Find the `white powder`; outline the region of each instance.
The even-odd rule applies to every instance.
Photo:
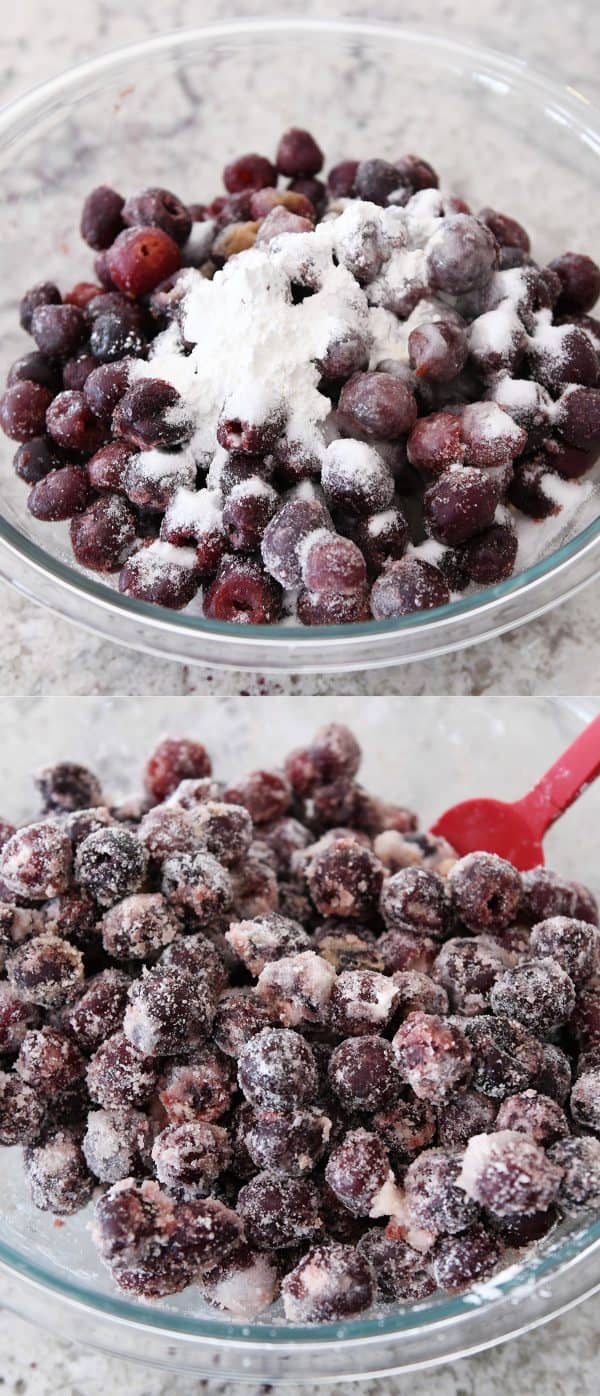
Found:
[[[214,531],[220,531],[222,523],[222,506],[220,493],[206,488],[196,491],[179,487],[168,506],[164,520],[170,529],[178,529],[185,533],[188,529],[191,537],[199,537]]]

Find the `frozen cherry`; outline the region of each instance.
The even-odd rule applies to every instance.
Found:
[[[60,463],[54,445],[46,435],[41,435],[21,444],[16,452],[13,462],[13,467],[17,476],[29,485],[35,485],[52,471],[57,469]]]
[[[134,542],[136,534],[136,515],[127,502],[118,495],[105,495],[71,520],[70,535],[74,557],[81,566],[102,572],[116,572],[122,566]]]
[[[449,382],[463,369],[468,353],[468,344],[464,330],[450,321],[441,320],[422,323],[411,332],[408,339],[409,357],[418,379],[424,379],[429,382]]]
[[[128,1002],[123,1021],[123,1031],[136,1050],[145,1056],[176,1055],[186,1050],[192,1050],[208,1035],[214,1014],[214,999],[210,986],[202,976],[195,977],[180,966],[170,966],[163,963],[145,971],[141,979],[134,980],[128,994]]]
[[[79,986],[83,980],[83,961],[80,951],[68,942],[49,933],[44,933],[27,942],[7,959],[6,971],[9,980],[23,997],[34,1003],[47,1008],[57,1007],[75,997]]]
[[[481,533],[466,542],[463,555],[470,580],[481,586],[485,586],[497,583],[511,575],[516,561],[518,546],[518,539],[515,531],[509,524],[493,524]]]
[[[556,1198],[561,1178],[561,1171],[547,1156],[542,1148],[526,1135],[511,1129],[503,1129],[493,1133],[474,1136],[468,1142],[462,1162],[459,1183],[468,1196],[500,1217],[546,1210]]]
[[[508,215],[498,212],[492,208],[486,207],[479,211],[477,218],[491,230],[501,247],[508,247],[517,249],[527,255],[530,250],[530,241],[526,230],[513,218]]]
[[[65,812],[88,808],[102,803],[102,792],[99,780],[88,768],[73,762],[62,762],[52,766],[48,766],[39,771],[36,777],[36,783],[42,798],[44,812],[58,811]]]
[[[250,990],[233,988],[224,993],[218,1002],[212,1031],[214,1040],[221,1051],[228,1056],[238,1058],[249,1040],[269,1024],[268,1014],[265,1008]]]
[[[436,1288],[427,1259],[399,1237],[391,1237],[376,1227],[364,1233],[358,1242],[357,1251],[366,1258],[375,1275],[379,1297],[386,1301],[417,1303],[429,1296]]]
[[[494,1127],[497,1110],[496,1103],[487,1096],[473,1090],[467,1090],[446,1102],[438,1117],[438,1137],[441,1144],[450,1149],[462,1149],[473,1135],[490,1132]]]
[[[592,310],[600,294],[600,269],[591,258],[583,254],[567,252],[550,263],[550,269],[558,275],[561,285],[560,293],[555,306],[556,315],[576,315]]]
[[[101,922],[101,931],[104,948],[111,957],[118,960],[138,959],[145,960],[156,955],[177,936],[181,925],[174,912],[160,893],[137,893],[113,905],[104,915]]]
[[[176,195],[165,189],[150,187],[127,199],[122,209],[122,220],[128,226],[159,227],[178,244],[183,245],[189,237],[192,226],[192,220],[189,210]]]
[[[470,1016],[483,1013],[489,1006],[490,991],[497,977],[508,967],[509,958],[502,948],[487,937],[451,938],[444,943],[437,957],[433,969],[433,975],[444,987],[447,992],[451,1011]]]
[[[220,1118],[229,1108],[235,1085],[231,1062],[210,1043],[199,1047],[181,1062],[170,1065],[159,1081],[158,1096],[170,1123],[179,1124],[198,1119],[210,1122]]]
[[[342,969],[335,982],[329,1002],[329,1025],[338,1037],[347,1038],[383,1031],[395,1010],[398,1000],[398,989],[388,977],[367,968]],[[366,958],[375,953],[367,944],[364,948]],[[323,941],[319,940],[319,953],[323,954]]]
[[[410,433],[407,445],[408,458],[415,467],[427,475],[436,475],[441,474],[454,464],[460,464],[464,458],[465,450],[462,438],[460,417],[450,412],[434,412],[417,420]]]
[[[590,1137],[571,1138],[559,1140],[548,1152],[548,1157],[561,1171],[562,1175],[559,1186],[558,1199],[560,1206],[566,1213],[575,1215],[589,1210],[596,1211],[600,1202],[600,1140]]]
[[[37,519],[53,522],[70,518],[85,509],[89,498],[89,481],[85,470],[75,465],[66,465],[61,468],[52,470],[35,484],[28,497],[27,506],[30,513]]]
[[[32,382],[46,388],[52,393],[59,390],[61,383],[61,376],[57,365],[45,355],[38,351],[33,351],[21,357],[12,364],[7,377],[7,387],[11,387],[20,382]]]
[[[409,1084],[417,1097],[441,1105],[456,1091],[463,1089],[469,1084],[472,1074],[472,1054],[469,1042],[461,1028],[437,1015],[413,1011],[398,1029],[392,1041],[401,1080]]]
[[[85,1073],[86,1064],[83,1056],[76,1045],[61,1031],[46,1025],[40,1029],[32,1029],[26,1035],[21,1045],[15,1068],[22,1080],[36,1089],[42,1099],[51,1100],[72,1091],[80,1084]]]
[[[543,1048],[533,1035],[527,1032],[520,1022],[505,1017],[477,1016],[463,1020],[463,1030],[472,1050],[473,1087],[487,1096],[501,1100],[515,1093],[533,1086],[543,1065]]]
[[[63,1128],[50,1133],[39,1142],[26,1148],[24,1155],[25,1171],[34,1205],[44,1211],[49,1211],[60,1216],[70,1215],[86,1205],[92,1195],[93,1179],[88,1171],[80,1143],[73,1133]]]
[[[575,991],[573,983],[568,974],[554,960],[546,959],[530,960],[507,970],[497,978],[491,990],[490,1001],[493,1012],[512,1018],[542,1036],[546,1036],[568,1020],[575,1005]]]
[[[393,1214],[399,1204],[399,1196],[387,1152],[380,1138],[375,1134],[361,1128],[346,1133],[340,1144],[331,1152],[325,1171],[325,1176],[328,1186],[347,1210],[358,1216],[378,1217]]]
[[[417,410],[414,395],[403,381],[394,375],[383,372],[356,373],[344,386],[340,395],[338,408],[343,423],[351,429],[381,440],[393,439],[410,432],[416,421]],[[342,443],[335,443],[328,449],[328,455],[342,449]]]
[[[598,952],[598,932],[595,926],[571,917],[558,915],[550,917],[540,922],[533,927],[529,945],[531,955],[537,959],[551,958],[571,977],[575,985],[586,979],[593,973]]]
[[[432,1268],[436,1283],[442,1290],[458,1291],[488,1278],[498,1266],[500,1259],[500,1251],[497,1241],[482,1225],[476,1224],[457,1235],[444,1236],[439,1239],[432,1255]]]
[[[208,1272],[203,1272],[198,1281],[204,1298],[216,1308],[224,1310],[235,1318],[247,1322],[255,1317],[271,1305],[278,1293],[280,1275],[276,1257],[242,1243]]]
[[[252,975],[259,976],[266,964],[311,948],[311,941],[299,923],[274,912],[247,921],[231,922],[226,938]]]
[[[9,983],[0,979],[0,1053],[4,1055],[18,1052],[20,1046],[29,1028],[35,1026],[39,1020],[40,1014],[36,1005],[25,999],[21,993]]]
[[[470,467],[462,467],[446,471],[427,490],[424,497],[424,510],[426,523],[429,531],[436,540],[453,547],[462,543],[493,523],[499,495],[496,481],[481,470]]]
[[[415,556],[411,556],[392,562],[374,582],[371,592],[371,608],[374,618],[378,620],[391,619],[415,612],[448,604],[450,597],[447,585],[441,572],[435,565]]]
[[[340,838],[315,857],[310,864],[307,873],[308,886],[314,904],[323,916],[361,917],[373,911],[377,904],[383,881],[383,868],[371,852],[350,839]]]
[[[209,755],[202,743],[186,738],[165,738],[158,745],[148,760],[144,776],[144,782],[147,790],[157,802],[165,799],[176,790],[182,780],[203,778],[211,775],[212,767]]]
[[[139,1172],[147,1165],[150,1152],[151,1134],[149,1122],[144,1114],[136,1110],[124,1108],[120,1110],[94,1110],[88,1114],[86,1131],[81,1145],[90,1172],[102,1183],[114,1184]]]
[[[354,178],[354,188],[359,198],[382,206],[387,204],[391,195],[401,188],[406,188],[408,182],[396,166],[385,160],[377,158],[371,158],[360,162],[356,170]]]
[[[578,1076],[570,1095],[570,1107],[573,1120],[581,1128],[591,1130],[600,1133],[600,1063],[596,1067],[582,1071]]]
[[[172,1196],[182,1200],[189,1200],[205,1196],[210,1193],[220,1173],[228,1167],[231,1160],[231,1151],[226,1130],[220,1126],[197,1120],[178,1125],[170,1125],[157,1135],[151,1150],[158,1180]]]
[[[129,387],[130,361],[124,359],[116,363],[102,363],[92,369],[86,378],[83,389],[84,398],[96,418],[105,423],[111,422],[114,410]],[[106,461],[125,464],[129,462],[133,453],[132,448],[126,448],[123,442],[114,442],[100,449],[88,463],[88,471],[93,462],[96,470],[89,475],[96,488],[118,488],[123,474],[107,476],[99,474],[99,466]]]
[[[26,442],[38,437],[45,431],[47,409],[52,405],[52,394],[49,389],[31,380],[19,381],[8,387],[0,401],[0,425],[6,435],[17,441]]]
[[[196,852],[175,854],[166,860],[162,868],[162,889],[167,899],[176,910],[192,912],[199,926],[209,924],[214,917],[228,908],[232,897],[232,884],[227,870],[209,853],[201,849]]]
[[[534,1090],[530,1089],[524,1092],[508,1097],[503,1101],[496,1117],[495,1129],[515,1131],[531,1136],[535,1142],[545,1148],[569,1134],[569,1124],[565,1114],[558,1102]]]
[[[319,1196],[314,1184],[307,1179],[287,1176],[267,1171],[258,1174],[239,1191],[237,1209],[244,1223],[247,1237],[252,1244],[268,1249],[280,1249],[313,1239],[323,1228]]]
[[[123,219],[122,212],[125,201],[117,192],[108,186],[102,185],[97,187],[87,196],[82,209],[80,228],[82,238],[97,252],[109,248],[123,228]]]
[[[100,1044],[90,1059],[87,1072],[87,1082],[90,1097],[99,1104],[109,1109],[140,1105],[150,1098],[156,1086],[157,1068],[153,1060],[139,1052],[122,1032],[116,1032]]]
[[[384,883],[381,895],[380,910],[386,926],[389,930],[400,929],[409,929],[434,938],[443,938],[447,929],[449,909],[443,881],[435,872],[416,867],[401,869]]]
[[[355,180],[359,162],[354,160],[344,160],[331,168],[327,177],[327,185],[331,196],[335,199],[352,197],[355,192]]]
[[[275,622],[281,614],[281,592],[275,581],[252,559],[225,556],[220,562],[215,579],[207,589],[204,598],[204,613],[210,619],[245,624],[263,624]]]
[[[359,1314],[370,1307],[375,1296],[375,1282],[372,1269],[367,1259],[352,1246],[335,1242],[312,1247],[295,1268],[285,1278],[282,1284],[283,1303],[286,1317],[293,1322],[304,1323],[343,1320]]]
[[[561,396],[556,407],[556,418],[558,429],[568,445],[582,451],[595,453],[600,442],[600,388],[571,386]]]
[[[254,824],[263,824],[286,813],[290,803],[290,789],[286,777],[278,772],[258,770],[252,772],[226,787],[224,794],[225,801],[232,805],[246,807]]]
[[[394,971],[393,980],[397,994],[394,1016],[404,1019],[410,1012],[419,1011],[441,1015],[448,1012],[448,994],[441,983],[437,983],[425,973],[414,969]]]
[[[318,1082],[316,1065],[309,1045],[297,1032],[287,1030],[266,1028],[251,1037],[242,1049],[238,1059],[239,1082],[245,1097],[254,1106],[260,1109],[287,1110],[310,1103],[316,1095]]]
[[[459,213],[446,217],[438,230],[434,232],[427,245],[427,260],[430,282],[435,289],[456,295],[481,287],[490,279],[498,260],[498,247],[495,237],[486,225],[470,215]]]
[[[456,862],[450,871],[448,885],[454,908],[466,926],[473,931],[497,931],[508,925],[515,919],[521,898],[521,880],[518,872],[510,863],[494,854],[482,852],[469,854]]]
[[[142,450],[157,447],[172,447],[189,440],[192,433],[192,424],[185,412],[179,393],[171,384],[155,378],[143,378],[130,387],[120,399],[113,413],[113,426],[114,434]]]
[[[87,326],[85,317],[82,311],[73,305],[41,304],[33,310],[30,328],[38,349],[51,358],[57,357],[65,359],[70,357],[76,352],[87,337]]]
[[[45,1112],[45,1106],[38,1093],[13,1072],[0,1071],[0,1146],[31,1145],[40,1134]]]
[[[135,297],[141,296],[153,290],[162,281],[176,272],[181,264],[181,251],[173,238],[159,227],[139,227],[125,228],[117,237],[108,250],[106,260],[108,270],[114,284],[120,291]]]
[[[461,1156],[459,1152],[440,1148],[426,1150],[408,1166],[404,1180],[404,1188],[411,1216],[420,1227],[435,1234],[452,1234],[463,1231],[477,1218],[477,1209],[456,1183],[461,1170]]]
[[[243,193],[247,191],[261,190],[276,185],[277,181],[277,172],[269,160],[254,153],[240,156],[226,166],[223,172],[223,181],[228,192],[232,194]]]
[[[254,1164],[260,1169],[264,1169],[292,1176],[302,1176],[313,1169],[324,1153],[331,1129],[331,1119],[317,1110],[297,1109],[288,1113],[269,1111],[254,1112],[244,1135],[246,1148]]]
[[[79,846],[76,857],[76,874],[80,883],[102,907],[108,907],[140,889],[144,880],[148,862],[146,850],[135,835],[122,826],[96,830],[87,837]]]
[[[323,154],[310,132],[300,128],[292,127],[285,131],[281,137],[277,148],[276,161],[277,171],[289,177],[311,177],[318,174],[322,168],[324,159]],[[276,182],[272,179],[262,181],[268,184]]]
[[[65,1021],[73,1038],[83,1052],[92,1053],[108,1038],[113,1036],[120,1028],[131,982],[129,976],[120,970],[111,968],[86,981],[80,994],[66,1014]]]
[[[365,1035],[348,1038],[334,1049],[329,1060],[328,1078],[332,1088],[346,1110],[351,1111],[357,1110],[371,1113],[391,1104],[399,1094],[401,1084],[396,1059],[392,1045],[382,1037]]]
[[[40,305],[57,305],[61,303],[61,296],[57,286],[53,283],[47,282],[41,282],[36,284],[25,293],[20,302],[19,309],[19,315],[21,326],[30,333],[32,319],[34,311]]]

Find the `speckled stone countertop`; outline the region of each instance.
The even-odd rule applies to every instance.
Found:
[[[108,693],[354,693],[442,694],[592,692],[598,687],[597,656],[600,645],[600,613],[598,584],[525,628],[457,654],[366,674],[278,678],[212,671],[138,655],[94,637],[40,609],[1,584],[3,630],[0,654],[0,692]],[[5,5],[0,33],[1,96],[3,101],[80,60],[156,31],[206,20],[267,14],[342,16],[393,19],[488,44],[562,76],[572,86],[597,99],[600,34],[591,0],[572,0],[564,6],[542,0],[486,0],[474,10],[468,0],[447,0],[438,4],[412,0],[378,0],[374,6],[354,0],[337,5],[334,0],[265,0],[205,0],[198,6],[182,0],[130,0],[126,6],[118,0],[57,0],[22,0],[18,6]]]

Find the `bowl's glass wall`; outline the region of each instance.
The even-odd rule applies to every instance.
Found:
[[[95,62],[9,108],[0,121],[0,176],[3,192],[0,313],[0,371],[28,344],[17,325],[16,306],[27,284],[41,277],[55,278],[63,288],[92,274],[92,257],[77,234],[81,203],[92,185],[107,181],[126,192],[148,184],[165,184],[189,200],[203,201],[219,190],[222,165],[241,149],[272,151],[284,124],[307,124],[318,133],[331,163],[344,156],[393,155],[416,149],[436,163],[445,184],[478,208],[485,203],[511,212],[528,226],[536,255],[543,261],[570,245],[599,254],[595,198],[599,141],[594,116],[576,96],[530,76],[523,65],[431,38],[378,26],[265,25],[171,36]],[[346,636],[296,631],[264,634],[260,657],[257,638],[201,621],[199,604],[178,618],[114,595],[115,580],[85,576],[71,559],[67,524],[40,524],[26,511],[26,489],[10,471],[11,442],[1,440],[3,536],[20,556],[3,563],[4,574],[45,602],[126,642],[219,663],[232,651],[231,662],[293,667],[343,667],[350,649],[356,664],[409,657],[478,638],[499,625],[512,625],[580,585],[595,569],[585,538],[560,573],[523,598],[512,581],[488,592],[493,614],[484,618],[472,598],[436,613],[384,625],[372,623],[363,646],[360,627],[348,627]],[[576,532],[598,514],[596,500],[577,523]]]
[[[480,792],[516,798],[561,751],[591,713],[585,702],[539,699],[453,699],[385,700],[284,698],[268,700],[268,742],[264,700],[230,700],[224,707],[205,699],[181,699],[173,710],[167,699],[131,700],[37,700],[0,700],[0,781],[5,792],[2,815],[24,820],[35,811],[28,771],[60,757],[86,761],[99,771],[110,794],[134,793],[147,751],[164,732],[201,736],[215,756],[216,774],[228,777],[260,764],[277,764],[291,745],[303,742],[325,719],[350,721],[363,742],[365,785],[418,809],[426,825],[451,802]],[[469,1297],[434,1301],[414,1309],[383,1309],[378,1316],[326,1328],[289,1328],[279,1313],[245,1327],[206,1307],[196,1289],[153,1305],[140,1305],[119,1298],[92,1245],[86,1225],[90,1208],[57,1228],[52,1217],[34,1210],[29,1201],[18,1150],[0,1150],[0,1260],[7,1264],[17,1291],[7,1288],[7,1299],[26,1313],[40,1313],[41,1298],[21,1277],[31,1276],[43,1285],[45,1306],[67,1298],[85,1306],[75,1313],[63,1303],[46,1311],[59,1328],[125,1352],[132,1350],[131,1325],[142,1325],[147,1336],[137,1334],[132,1348],[162,1361],[168,1348],[178,1352],[178,1364],[205,1371],[210,1359],[196,1347],[208,1341],[229,1373],[242,1365],[230,1343],[251,1343],[244,1359],[256,1372],[256,1343],[273,1345],[269,1370],[276,1377],[303,1372],[299,1344],[316,1343],[315,1376],[433,1360],[468,1346],[482,1345],[549,1314],[600,1282],[598,1255],[580,1256],[596,1236],[593,1226],[566,1224],[545,1254],[529,1263],[526,1277],[518,1265],[482,1293],[476,1306]],[[600,804],[600,785],[597,781],[548,836],[547,862],[600,890],[596,851]],[[351,1360],[345,1348],[359,1344]],[[219,1350],[226,1339],[229,1356]]]

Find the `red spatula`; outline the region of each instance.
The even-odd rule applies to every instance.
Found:
[[[518,801],[510,803],[488,798],[471,799],[448,809],[432,827],[432,833],[442,836],[462,855],[479,850],[497,853],[522,871],[544,863],[542,839],[546,831],[600,773],[600,715],[592,721],[542,777],[528,794]]]

